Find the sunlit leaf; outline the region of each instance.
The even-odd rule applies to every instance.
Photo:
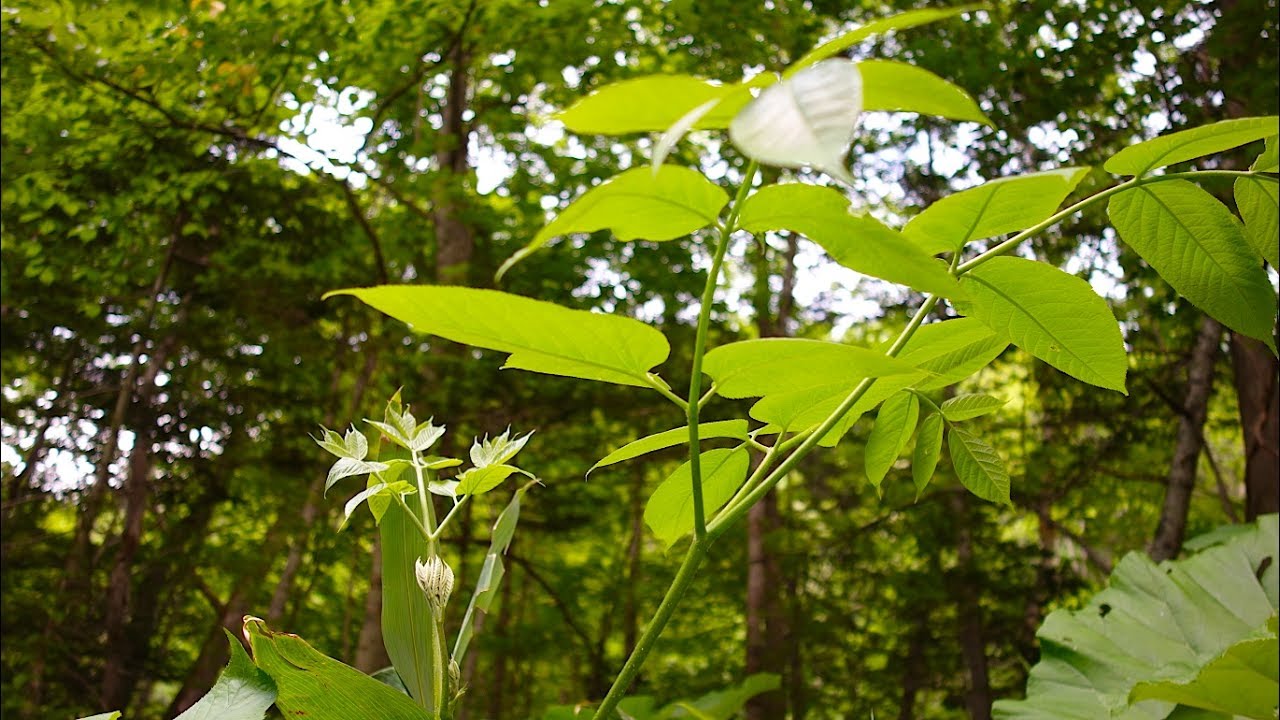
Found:
[[[614,464],[660,450],[688,443],[689,436],[688,425],[659,433],[635,440],[612,452],[599,461],[588,470],[588,475],[596,469]],[[699,424],[699,439],[732,438],[743,440],[747,439],[749,423],[745,420],[728,420]]]
[[[918,498],[932,479],[941,453],[944,425],[942,416],[935,412],[928,415],[921,423],[917,432],[915,448],[912,461],[912,476]]]
[[[794,74],[816,63],[836,55],[856,44],[873,36],[893,31],[911,28],[983,9],[984,5],[974,4],[946,8],[917,10],[905,12],[871,22],[823,43],[803,56],[789,67],[786,74]]]
[[[909,64],[885,60],[866,60],[858,63],[858,68],[862,75],[864,111],[904,111],[990,125],[991,123],[972,98],[964,90],[928,71]]]
[[[1254,178],[1240,178],[1234,184],[1234,195],[1237,206],[1245,226],[1245,235],[1253,249],[1274,268],[1280,268],[1280,183]]]
[[[948,432],[948,447],[953,467],[962,484],[976,496],[986,500],[1011,506],[1010,493],[1010,478],[999,456],[993,447],[980,438],[953,426]]]
[[[723,84],[687,75],[651,75],[606,85],[581,99],[557,116],[570,131],[581,134],[620,135],[643,132],[661,132],[667,130],[693,109],[710,101],[719,101],[713,111],[693,123],[693,128],[724,128],[736,112],[751,99],[749,89],[753,84]]]
[[[1270,116],[1227,120],[1187,130],[1172,133],[1125,148],[1110,158],[1104,165],[1105,170],[1114,174],[1141,176],[1152,170],[1228,150],[1247,143],[1277,135],[1280,131],[1280,117]]]
[[[644,513],[644,520],[661,542],[668,547],[693,530],[694,523],[691,464],[687,461],[661,483],[648,500]],[[746,476],[750,461],[749,453],[744,449],[714,449],[700,454],[703,507],[708,516],[727,502],[741,485]]]
[[[995,412],[1005,405],[1005,401],[990,395],[982,394],[963,394],[950,398],[943,402],[940,408],[943,416],[950,422],[959,422]]]
[[[879,494],[884,478],[910,440],[915,431],[919,413],[919,399],[912,393],[903,391],[896,394],[884,402],[878,414],[865,448],[864,459],[867,478]]]
[[[915,369],[909,364],[866,348],[829,342],[792,338],[768,338],[732,343],[715,348],[705,355],[703,371],[715,380],[718,394],[728,398],[757,397],[779,392],[792,391],[843,380],[854,382],[861,378],[910,373]]]
[[[268,674],[254,664],[249,657],[240,641],[224,629],[230,648],[230,660],[209,692],[174,720],[261,720],[276,700],[278,692],[276,684]]]
[[[455,490],[456,495],[475,495],[484,493],[496,487],[507,478],[513,474],[521,472],[517,467],[502,464],[474,468],[470,469],[458,476],[459,483]]]

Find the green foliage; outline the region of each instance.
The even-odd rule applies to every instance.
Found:
[[[645,455],[654,452],[686,443],[689,437],[688,426],[665,431],[632,441],[612,452],[594,464],[588,471],[588,475],[597,469]],[[748,439],[748,421],[739,419],[704,423],[700,424],[698,431],[700,440],[721,438]]]
[[[1238,533],[1187,558],[1155,565],[1144,553],[1129,553],[1117,566],[1107,587],[1079,610],[1058,610],[1051,614],[1040,629],[1041,658],[1028,679],[1026,700],[996,702],[995,716],[1001,718],[1177,717],[1177,705],[1208,710],[1206,717],[1267,717],[1275,715],[1277,638],[1275,621],[1280,593],[1280,575],[1274,562],[1280,522],[1275,514],[1261,517],[1247,532]]]
[[[668,548],[681,538],[694,530],[694,483],[696,482],[708,512],[714,512],[730,500],[746,478],[751,456],[744,448],[710,450],[700,453],[701,478],[694,480],[691,462],[684,463],[663,481],[649,498],[644,511],[644,520],[664,546]]]
[[[905,111],[991,125],[990,121],[966,92],[930,72],[905,63],[881,60],[868,60],[857,64],[862,80],[863,110]]]
[[[1225,151],[1253,141],[1276,136],[1280,129],[1280,117],[1229,119],[1228,120],[1169,134],[1131,146],[1120,151],[1105,163],[1104,169],[1111,173],[1135,176],[1143,176],[1153,170]]]
[[[226,632],[231,652],[230,661],[208,693],[174,720],[261,720],[278,698],[278,687],[273,678],[251,660],[240,641],[228,632]]]
[[[881,484],[887,472],[907,445],[915,431],[920,409],[919,398],[910,392],[903,391],[894,395],[884,402],[880,409],[872,432],[868,439],[865,454],[866,476],[879,494]]]

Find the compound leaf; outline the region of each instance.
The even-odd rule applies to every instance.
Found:
[[[1103,166],[1105,170],[1114,174],[1141,176],[1152,170],[1231,149],[1247,143],[1277,135],[1280,131],[1280,118],[1273,116],[1227,120],[1162,136],[1125,148],[1110,158]]]

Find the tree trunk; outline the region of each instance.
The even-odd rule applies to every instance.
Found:
[[[436,235],[436,273],[438,284],[467,285],[475,243],[472,229],[463,219],[461,196],[461,179],[468,169],[468,131],[463,116],[468,107],[469,79],[467,44],[460,38],[450,53],[451,72],[448,90],[441,112],[443,124],[437,139],[441,149],[436,154],[439,176],[437,183],[432,213]]]
[[[369,589],[364,608],[364,618],[358,638],[354,667],[366,673],[371,673],[391,664],[383,640],[381,620],[382,608],[382,565],[380,536],[375,535],[370,556],[372,561]]]
[[[1166,494],[1156,534],[1148,550],[1152,559],[1158,562],[1176,557],[1184,540],[1188,511],[1195,484],[1199,459],[1203,446],[1203,428],[1206,420],[1211,393],[1215,362],[1218,355],[1222,329],[1220,323],[1204,315],[1189,359],[1187,389],[1176,436],[1174,454],[1167,480]]]
[[[973,558],[974,546],[970,525],[973,521],[970,506],[971,502],[967,494],[955,494],[951,496],[952,513],[956,523],[956,539],[957,567],[948,579],[950,593],[956,604],[959,643],[968,678],[966,705],[971,720],[990,720],[992,699],[986,655],[982,612],[978,599],[983,585],[976,576],[977,571]]]
[[[1245,459],[1246,519],[1251,522],[1261,515],[1280,511],[1280,378],[1280,363],[1262,342],[1232,332],[1230,346],[1243,438]]]
[[[898,720],[913,720],[915,716],[915,705],[917,694],[923,687],[927,671],[925,651],[930,640],[926,616],[919,620],[909,642],[907,654],[903,667],[902,691]]]

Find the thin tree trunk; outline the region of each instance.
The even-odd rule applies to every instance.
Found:
[[[369,589],[364,608],[364,618],[358,638],[354,666],[363,672],[371,673],[391,664],[383,640],[381,625],[382,607],[382,565],[380,536],[375,536],[370,554],[372,562]]]
[[[907,654],[903,666],[902,692],[898,720],[914,720],[917,694],[923,688],[927,670],[925,652],[930,639],[926,616],[919,619],[909,641]]]
[[[1168,476],[1164,503],[1156,533],[1148,551],[1153,560],[1157,562],[1176,557],[1184,540],[1188,511],[1195,484],[1199,459],[1203,445],[1203,430],[1207,415],[1215,364],[1219,351],[1222,329],[1220,323],[1204,315],[1189,359],[1187,390],[1176,436],[1174,454]]]
[[[466,285],[470,274],[470,265],[475,247],[473,231],[463,218],[460,193],[461,179],[468,169],[468,129],[463,118],[468,106],[469,83],[468,56],[465,42],[460,37],[450,53],[451,72],[447,93],[441,112],[443,123],[437,139],[441,149],[435,154],[439,173],[432,212],[436,236],[436,267],[437,281],[442,284]]]
[[[982,613],[978,600],[981,595],[981,584],[975,576],[977,571],[973,560],[974,546],[970,525],[973,522],[968,495],[954,493],[951,497],[952,511],[956,524],[957,567],[949,578],[950,592],[956,604],[958,625],[958,633],[962,657],[967,671],[968,685],[966,696],[966,706],[971,720],[990,720],[993,699],[990,687]]]
[[[1280,378],[1280,363],[1261,342],[1232,332],[1230,346],[1243,438],[1245,459],[1246,519],[1251,522],[1261,515],[1280,511]]]

